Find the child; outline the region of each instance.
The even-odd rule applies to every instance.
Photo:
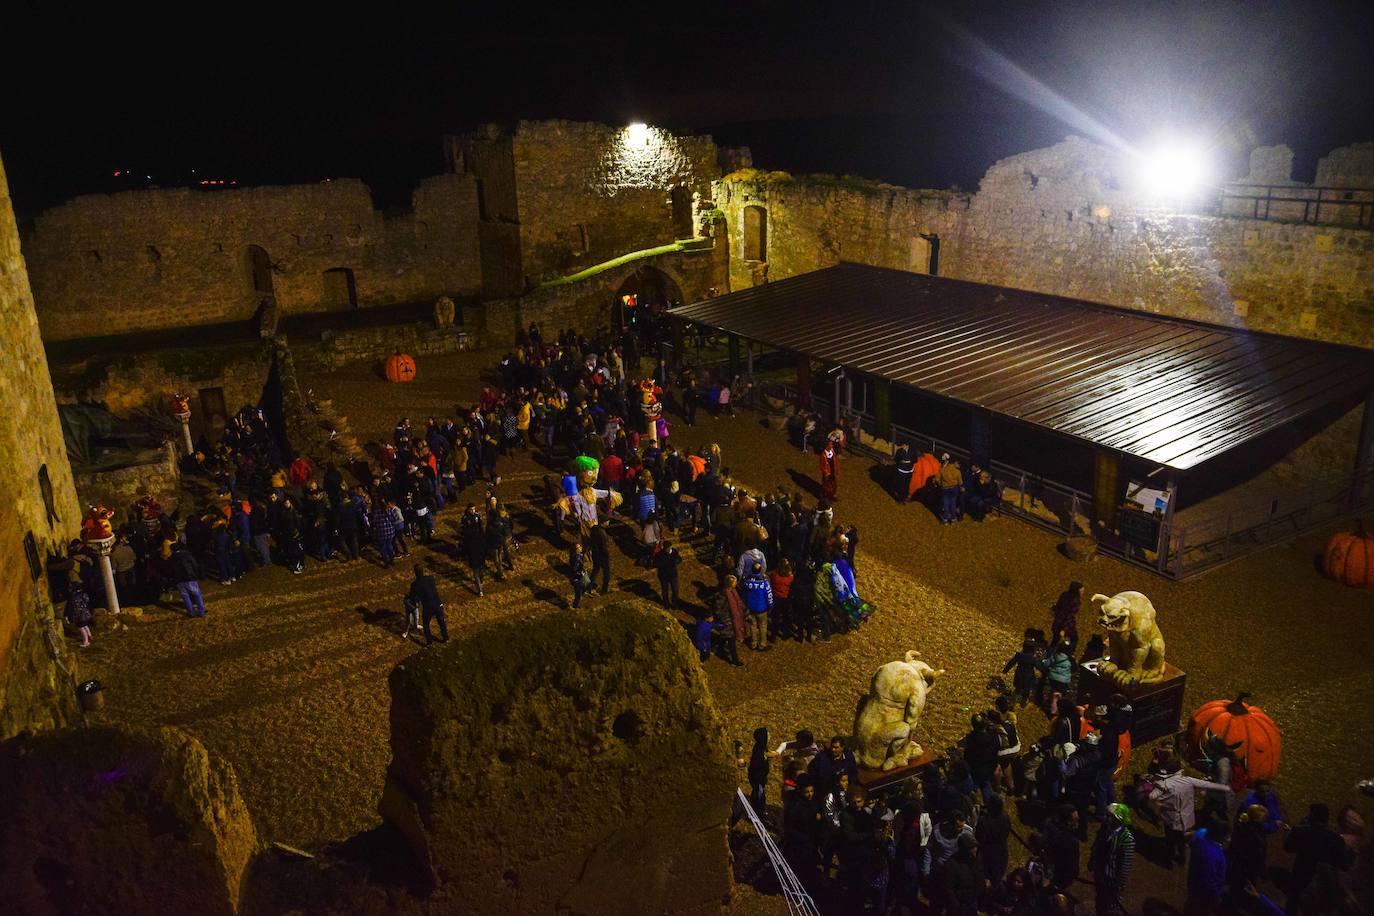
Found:
[[[1071,688],[1073,673],[1073,660],[1068,643],[1064,640],[1065,634],[1061,632],[1059,640],[1049,653],[1047,658],[1041,660],[1039,665],[1046,673],[1041,686],[1050,690],[1049,707],[1050,716],[1055,713],[1059,702],[1071,701]]]
[[[1020,705],[1024,706],[1035,689],[1041,661],[1044,655],[1044,648],[1032,632],[1027,630],[1020,650],[1007,661],[1002,670],[1003,675],[1014,668],[1013,687]]]
[[[720,386],[719,395],[719,415],[735,416],[731,402],[731,388],[729,383],[724,383]]]
[[[68,622],[78,633],[81,638],[80,647],[87,647],[91,645],[92,639],[90,626],[93,621],[93,615],[90,608],[90,598],[79,580],[70,583],[68,599],[65,610],[65,615]]]
[[[703,664],[709,660],[712,648],[712,636],[715,628],[716,618],[714,612],[708,609],[703,616],[696,621],[693,633],[693,643],[700,655],[700,660]]]

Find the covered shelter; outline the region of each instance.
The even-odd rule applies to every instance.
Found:
[[[1342,515],[1369,503],[1374,423],[1374,351],[1196,322],[1053,295],[856,264],[842,264],[673,309],[671,315],[728,333],[733,355],[741,338],[795,354],[803,371],[815,360],[835,371],[835,414],[851,413],[854,376],[873,383],[872,431],[885,440],[904,433],[893,421],[894,392],[908,391],[965,412],[969,426],[949,438],[954,447],[993,464],[988,428],[995,423],[1052,439],[1047,451],[1091,455],[1091,481],[1054,480],[1057,458],[1033,475],[1076,494],[1075,486],[1091,486],[1091,495],[1081,493],[1094,533],[1107,546],[1124,521],[1132,536],[1121,552],[1137,560],[1146,553],[1160,572],[1183,575],[1183,557],[1172,570],[1170,527],[1184,478],[1204,492],[1217,492],[1219,480],[1252,477],[1257,455],[1270,463],[1362,402],[1365,407],[1352,478],[1340,497]],[[1142,509],[1148,525],[1122,516],[1133,473],[1159,491]],[[1157,539],[1153,552],[1140,546],[1145,528]],[[799,388],[809,395],[810,382],[799,372]],[[1065,526],[1075,534],[1076,505]],[[1189,546],[1180,542],[1171,548],[1181,555]]]

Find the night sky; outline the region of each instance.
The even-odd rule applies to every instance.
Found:
[[[25,33],[8,29],[0,141],[17,209],[24,218],[75,194],[124,187],[111,173],[125,168],[165,186],[190,183],[191,172],[252,184],[361,176],[384,207],[404,204],[417,179],[442,170],[440,136],[484,122],[557,117],[627,123],[633,120],[712,133],[721,144],[746,144],[763,167],[858,174],[908,185],[973,187],[991,161],[1077,133],[1142,145],[1163,131],[1204,140],[1232,167],[1251,146],[1285,141],[1298,152],[1297,178],[1309,177],[1317,158],[1336,145],[1374,139],[1374,80],[1369,65],[1374,3],[1270,2],[892,3],[730,3],[506,5],[506,15],[433,21],[397,16],[382,25],[338,8],[315,22],[291,21],[281,9],[225,8],[224,21],[174,22],[57,22]]]

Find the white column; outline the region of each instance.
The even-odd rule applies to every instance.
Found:
[[[186,457],[194,454],[194,447],[189,424],[191,413],[187,411],[184,413],[178,413],[174,414],[175,418],[180,421],[182,432]]]
[[[121,612],[110,556],[115,542],[114,535],[106,538],[87,542],[90,546],[96,549],[106,595],[107,610],[114,615]]]

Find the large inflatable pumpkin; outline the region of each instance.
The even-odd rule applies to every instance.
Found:
[[[1330,539],[1323,554],[1322,571],[1329,578],[1353,587],[1374,588],[1374,538],[1367,535],[1362,522],[1357,522],[1353,532],[1339,532]]]
[[[1261,708],[1244,703],[1249,694],[1242,693],[1234,700],[1217,700],[1203,704],[1190,717],[1187,734],[1187,748],[1199,756],[1205,755],[1210,742],[1215,737],[1233,752],[1238,763],[1243,767],[1247,781],[1272,778],[1277,774],[1281,748],[1281,736],[1278,727]]]
[[[413,380],[416,374],[416,365],[414,359],[409,355],[397,352],[385,361],[385,374],[387,379],[392,382],[407,382]]]

